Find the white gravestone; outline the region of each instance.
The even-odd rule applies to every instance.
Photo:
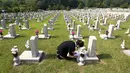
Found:
[[[4,19],[2,20],[1,21],[1,25],[2,27],[0,29],[6,29],[6,23]]]
[[[38,37],[40,39],[49,39],[50,38],[50,34],[48,34],[47,24],[44,24],[44,29],[42,29],[42,32],[44,32],[44,34],[39,34]]]
[[[38,52],[38,38],[37,38],[33,36],[33,37],[30,38],[30,45],[32,56],[33,57],[37,57],[39,53]]]
[[[71,24],[69,22],[67,25],[67,30],[70,31],[70,28]]]
[[[88,56],[91,57],[95,57],[96,55],[96,42],[97,38],[95,36],[91,36],[89,37],[88,48]]]
[[[16,23],[15,24],[19,25],[19,17],[16,17]]]
[[[43,55],[43,51],[38,51],[38,38],[36,36],[32,36],[30,39],[30,46],[31,50],[24,51],[20,56],[20,61],[22,62],[26,62],[30,63],[35,62],[40,62],[40,60],[41,60]]]
[[[29,25],[29,21],[27,20],[25,20],[25,26],[24,24],[22,30],[30,29]]]
[[[105,18],[103,25],[107,25],[107,18]]]
[[[80,51],[74,51],[76,52],[75,56],[78,56],[77,61],[79,60],[79,61],[78,65],[81,66],[85,64],[86,63],[90,63],[99,61],[99,59],[96,55],[96,42],[97,38],[94,36],[90,36],[89,39],[88,45],[88,49],[86,52],[85,47],[82,47],[78,50]],[[81,57],[80,54],[84,54],[84,57]]]
[[[116,26],[115,30],[119,30],[120,28],[121,20],[118,20]]]
[[[99,59],[96,55],[96,42],[97,38],[94,36],[89,36],[88,48],[87,53],[88,53],[87,56],[89,57],[86,57],[86,61],[87,63],[91,63],[97,61],[95,62],[99,61]]]
[[[90,25],[90,17],[88,17],[87,21],[87,25]]]
[[[110,38],[111,39],[116,37],[112,35],[114,30],[114,25],[111,25],[110,23],[108,30],[108,35],[104,34],[100,34],[99,32],[100,38],[101,38],[105,40],[107,40],[107,38]]]
[[[124,33],[128,35],[129,33],[130,35],[130,28],[128,28],[126,32]]]
[[[125,49],[125,40],[123,40],[120,46],[121,46],[122,49]]]
[[[73,20],[72,27],[69,29],[74,30],[75,30],[75,20]]]
[[[81,37],[80,29],[81,25],[77,25],[77,37]]]
[[[16,34],[15,25],[14,24],[10,24],[9,27],[8,34],[3,37],[6,38],[15,38],[19,36],[19,34]]]
[[[77,33],[73,35],[71,33],[73,32],[70,32],[69,38],[72,40],[75,39],[82,39],[84,37],[82,37],[80,32],[82,31],[80,31],[81,25],[77,25]],[[71,30],[70,31],[74,31],[72,30]]]
[[[112,35],[114,30],[114,25],[109,25],[108,33],[109,31],[108,36],[110,38],[116,38]]]
[[[94,29],[96,30],[100,29],[98,27],[99,23],[99,22],[100,21],[96,20]]]
[[[51,24],[54,24],[50,21],[49,20],[49,25],[48,30],[54,30],[53,25]]]

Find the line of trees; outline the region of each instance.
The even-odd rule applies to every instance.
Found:
[[[80,9],[86,7],[92,7],[103,8],[107,8],[111,7],[109,8],[116,7],[126,8],[130,7],[130,0],[0,0],[0,10],[2,10],[3,9],[8,11],[9,12],[17,12],[21,11],[19,12],[28,11],[35,11],[39,9],[50,10],[62,10],[60,9],[64,10],[67,9],[67,10],[75,8],[79,8]]]

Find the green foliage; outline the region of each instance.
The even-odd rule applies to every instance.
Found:
[[[8,11],[6,12],[17,12],[21,11],[19,12],[30,11],[35,11],[39,9],[43,9],[46,10],[46,9],[51,10],[55,10],[68,9],[66,10],[70,9],[69,10],[74,8],[78,8],[80,9],[85,7],[89,7],[87,8],[91,7],[104,8],[108,8],[108,7],[110,8],[115,7],[128,8],[130,5],[130,0],[0,0],[0,10],[4,9]]]
[[[69,5],[66,9],[67,10],[69,11],[70,9]]]
[[[81,9],[84,7],[82,3],[79,3],[78,8]]]
[[[119,7],[124,8],[128,8],[129,6],[129,4],[128,3],[124,3]]]

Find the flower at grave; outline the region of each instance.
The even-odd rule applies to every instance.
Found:
[[[75,34],[75,32],[73,30],[72,33],[73,37]]]
[[[2,33],[4,31],[0,29],[0,33]]]
[[[36,30],[35,34],[36,32],[36,35],[38,35],[39,31],[40,30]]]

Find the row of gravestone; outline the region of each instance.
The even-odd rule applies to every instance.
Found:
[[[108,12],[108,15],[111,14],[110,16],[104,16],[107,18],[112,19],[116,20],[114,19],[119,19],[120,18],[122,14],[124,14],[122,18],[121,19],[121,20],[118,20],[116,26],[115,26],[112,24],[110,24],[107,31],[106,30],[106,34],[101,34],[101,29],[99,30],[99,34],[101,38],[107,40],[105,39],[112,38],[117,38],[113,36],[113,31],[116,30],[121,30],[120,26],[121,22],[124,22],[128,20],[130,15],[130,13],[124,12]],[[69,12],[72,17],[77,18],[78,21],[79,19],[79,21],[84,23],[87,24],[87,22],[90,22],[90,17],[92,21],[93,16],[92,18],[91,15],[86,16],[88,19],[85,19],[87,20],[85,23],[84,19],[85,20],[84,16],[85,18],[85,16],[81,15],[81,16],[79,15],[83,13],[80,11],[81,12],[74,11],[76,12],[70,11],[72,12]],[[99,18],[102,17],[102,21],[103,19],[104,21],[106,25],[107,24],[107,25],[104,26],[106,26],[109,24],[107,22],[106,20],[108,19],[106,19],[104,20],[104,18],[104,17],[98,15],[96,15],[97,18],[95,22],[95,26],[91,29],[99,29],[97,28],[101,19]],[[123,41],[120,46],[121,46],[122,50],[123,49],[127,48],[125,46],[125,40],[123,40]],[[123,50],[123,51],[126,55],[130,56],[130,50]],[[129,37],[130,35],[130,30],[128,27],[128,30],[124,33],[127,34]],[[125,20],[122,20],[123,18]],[[113,15],[116,14],[115,16]],[[88,28],[90,28],[89,26]],[[92,15],[92,12],[91,13]],[[106,13],[107,15],[107,12]]]
[[[27,62],[28,63],[39,62],[44,58],[45,54],[46,53],[42,51],[38,51],[38,39],[46,39],[50,38],[50,35],[48,34],[48,30],[53,30],[49,28],[51,27],[48,27],[47,28],[47,24],[44,24],[44,26],[42,30],[42,34],[36,34],[36,36],[32,36],[28,41],[27,39],[27,44],[26,42],[25,47],[32,49],[30,50],[26,50],[19,56],[14,57],[14,66],[16,66],[20,64],[21,63]],[[60,13],[58,12],[54,15],[55,16],[48,21],[49,22],[48,25],[50,26],[50,24],[52,29],[52,24],[53,26],[55,22]],[[44,35],[43,33],[44,31]],[[54,28],[53,29],[54,31]]]
[[[28,20],[24,20],[25,25],[21,25],[20,21],[20,17],[16,17],[16,22],[11,24],[10,23],[8,28],[6,25],[6,24],[8,20],[6,19],[2,19],[1,22],[2,27],[0,29],[0,39],[7,38],[16,38],[16,37],[20,35],[18,34],[16,34],[15,26],[17,26],[18,25],[20,30],[25,30],[25,29],[29,30],[30,29],[29,22]],[[2,30],[6,29],[9,28],[8,33],[7,35],[3,36],[3,34]],[[49,17],[50,13],[53,13],[51,12],[47,13],[46,13]],[[44,13],[44,15],[45,15],[45,14]]]
[[[86,55],[83,57],[79,56],[77,57],[78,61],[81,61],[77,64],[80,65],[84,65],[86,63],[91,63],[99,61],[99,59],[96,55],[96,40],[97,40],[95,36],[89,36],[88,49],[85,53],[81,52],[85,50],[86,49],[79,49],[82,51],[77,51],[78,54],[82,54]],[[77,31],[76,29],[75,26],[76,26],[75,21],[76,20],[73,20],[65,11],[64,13],[64,19],[66,23],[67,29],[70,33],[69,35],[69,39],[74,40],[82,40],[83,38],[80,32],[81,26],[82,25],[77,25]],[[71,21],[74,21],[72,23],[67,20],[71,19]],[[75,30],[78,32],[75,34]]]

